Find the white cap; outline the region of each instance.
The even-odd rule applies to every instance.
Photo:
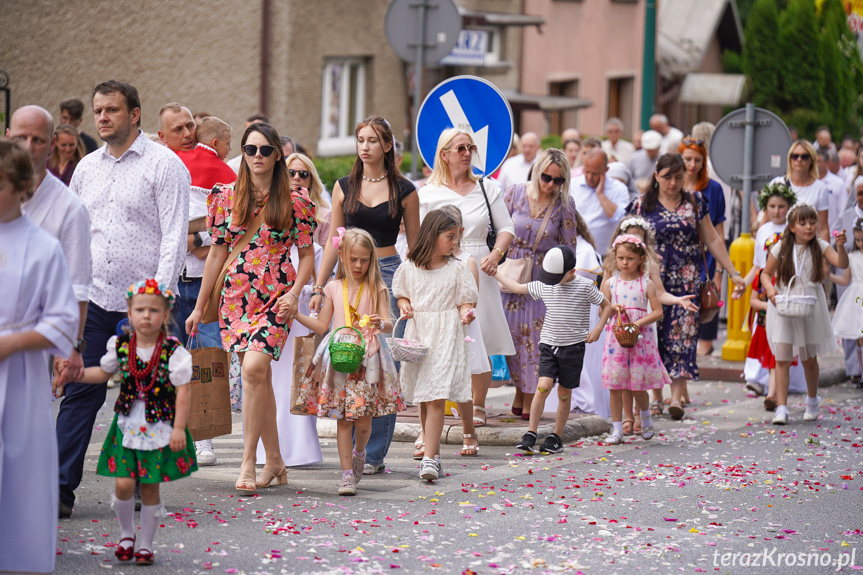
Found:
[[[662,143],[662,135],[654,130],[648,130],[642,134],[641,138],[641,142],[642,148],[650,150],[659,149]]]
[[[608,164],[607,169],[606,176],[620,180],[625,184],[629,184],[631,177],[628,167],[622,162],[612,162]]]

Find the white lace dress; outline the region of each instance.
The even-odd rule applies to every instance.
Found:
[[[461,322],[458,306],[467,303],[476,302],[478,297],[476,282],[466,266],[458,261],[450,261],[444,266],[435,270],[418,269],[413,262],[407,261],[398,268],[393,279],[392,292],[396,298],[409,298],[414,314],[413,319],[406,322],[405,339],[417,339],[430,348],[422,363],[412,363],[402,362],[400,371],[401,385],[407,401],[415,403],[445,399],[462,403],[471,399],[471,383],[470,344],[464,340],[468,330]]]
[[[834,312],[832,323],[833,329],[836,336],[843,339],[857,339],[863,336],[863,305],[860,304],[863,300],[863,251],[854,251],[849,254],[849,265],[851,272],[851,282],[840,297]]]

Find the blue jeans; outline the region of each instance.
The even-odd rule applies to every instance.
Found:
[[[75,497],[74,492],[81,482],[87,448],[89,444],[97,415],[106,398],[107,384],[92,385],[94,384],[70,383],[65,388],[65,395],[60,406],[56,423],[56,430],[59,459],[59,483],[60,501],[69,506],[74,506]],[[111,312],[104,309],[89,301],[87,318],[85,323],[84,336],[87,346],[82,359],[85,367],[98,366],[101,358],[105,353],[106,345],[111,336],[116,334],[117,324],[128,316],[126,312]]]
[[[172,331],[174,336],[188,349],[207,347],[222,347],[220,329],[218,321],[201,325],[197,336],[190,347],[185,328],[185,322],[195,308],[202,282],[201,277],[190,281],[184,281],[180,279],[173,309],[174,325]]]
[[[371,435],[366,448],[366,463],[375,466],[382,465],[387,454],[392,441],[397,414],[393,414],[372,419]],[[392,294],[392,282],[396,270],[402,262],[398,255],[379,258],[378,260],[383,280],[390,292],[390,300],[393,319],[398,318],[399,312],[396,298]],[[403,324],[400,324],[398,332],[404,333]]]

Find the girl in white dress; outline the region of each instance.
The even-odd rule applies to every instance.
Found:
[[[838,301],[832,320],[833,329],[836,336],[840,338],[856,341],[858,360],[863,359],[863,331],[863,307],[860,302],[863,297],[863,250],[863,218],[858,218],[855,223],[853,231],[854,243],[849,256],[849,266],[841,276],[830,274],[830,280],[839,285],[848,286]]]
[[[836,267],[847,268],[849,263],[845,245],[846,239],[844,229],[836,237],[837,249],[815,235],[819,214],[811,204],[798,203],[788,211],[788,226],[782,239],[771,248],[762,277],[762,284],[771,303],[767,310],[766,331],[770,347],[776,359],[776,397],[777,407],[772,423],[782,425],[788,424],[787,398],[789,385],[789,368],[796,350],[803,364],[807,383],[807,396],[804,420],[811,421],[817,419],[819,398],[817,394],[819,369],[816,355],[834,350],[835,342],[825,295],[821,282],[824,278],[824,259]],[[787,293],[793,296],[815,296],[814,310],[806,317],[791,317],[780,314],[775,296]],[[773,286],[773,275],[778,278]]]
[[[421,225],[416,243],[408,254],[408,260],[397,269],[393,282],[393,295],[397,297],[401,315],[409,320],[405,333],[405,339],[419,339],[430,349],[421,363],[401,363],[401,382],[407,401],[420,404],[422,428],[425,433],[424,457],[421,464],[420,477],[429,480],[439,479],[441,473],[440,452],[440,437],[443,429],[445,400],[461,403],[471,401],[471,384],[470,345],[466,338],[467,330],[464,326],[473,322],[478,294],[475,281],[468,269],[452,255],[457,247],[460,229],[459,222],[444,210],[433,210],[427,214]]]

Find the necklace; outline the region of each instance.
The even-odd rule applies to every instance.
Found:
[[[135,381],[139,399],[145,399],[147,393],[157,384],[158,372],[156,366],[160,357],[164,334],[160,331],[158,338],[149,361],[142,371],[138,369],[137,344],[135,332],[132,335],[130,341],[127,362],[127,369],[130,375]],[[142,385],[149,378],[150,380],[149,385]]]
[[[379,182],[383,180],[387,177],[388,173],[386,170],[383,175],[378,178],[372,178],[366,177],[364,174],[362,177],[363,180],[373,183]]]

